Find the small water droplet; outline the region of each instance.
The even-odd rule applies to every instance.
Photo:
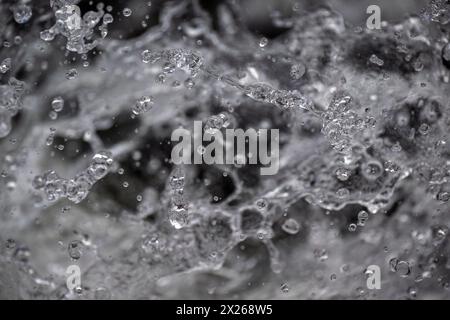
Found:
[[[154,100],[152,96],[141,96],[136,102],[132,109],[133,114],[138,115],[139,115],[148,111],[152,108],[154,104]]]
[[[32,16],[32,11],[31,7],[25,4],[20,4],[16,6],[15,6],[13,10],[13,13],[14,19],[17,23],[22,24],[23,24],[29,21]]]
[[[16,241],[12,239],[8,239],[7,238],[6,243],[5,245],[8,250],[11,250],[15,248],[16,246]]]
[[[66,72],[66,79],[71,80],[76,79],[78,75],[78,71],[74,68],[71,69]]]
[[[131,16],[132,12],[133,11],[129,8],[124,8],[123,10],[123,14],[126,18],[127,17]]]
[[[351,172],[350,170],[346,168],[340,167],[335,172],[337,179],[341,181],[347,181],[349,179]]]
[[[64,106],[64,101],[62,97],[58,96],[53,99],[51,105],[52,105],[52,109],[56,112],[59,112],[63,110]]]
[[[11,68],[11,58],[5,58],[0,64],[0,72],[3,74],[10,70]]]
[[[378,66],[382,66],[384,65],[384,61],[378,57],[374,54],[373,53],[369,59],[370,62]]]
[[[262,49],[263,48],[267,46],[269,41],[266,37],[263,37],[260,40],[259,45]]]
[[[288,293],[290,289],[289,285],[287,283],[283,283],[280,288],[283,293]]]
[[[289,218],[284,222],[282,226],[282,230],[289,234],[291,234],[293,235],[298,233],[300,229],[300,225],[299,224],[295,219]]]
[[[299,63],[291,66],[290,73],[291,78],[294,80],[298,80],[302,78],[306,71],[306,70],[305,66],[301,63]]]

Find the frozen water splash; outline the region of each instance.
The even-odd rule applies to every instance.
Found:
[[[281,36],[255,35],[239,22],[247,20],[234,2],[219,4],[217,22],[196,0],[169,4],[153,16],[156,4],[142,10],[95,4],[95,10],[80,1],[54,0],[43,9],[33,3],[31,16],[24,10],[4,35],[9,44],[1,57],[0,116],[0,175],[1,233],[6,235],[0,266],[13,279],[21,278],[22,291],[0,276],[0,285],[7,282],[11,297],[68,298],[62,277],[44,279],[47,274],[61,274],[70,258],[83,266],[82,292],[75,298],[226,298],[238,296],[244,298],[374,298],[365,288],[365,270],[369,264],[381,265],[384,288],[378,298],[448,296],[448,219],[447,215],[450,196],[448,87],[450,66],[445,1],[431,1],[421,20],[414,17],[376,32],[346,27],[342,16],[325,8],[304,14],[295,5],[286,17],[280,12],[271,16]],[[280,171],[274,177],[260,177],[253,166],[197,165],[178,167],[170,163],[170,134],[174,128],[190,126],[193,120],[203,120],[205,132],[233,128],[280,128]],[[85,250],[73,238],[74,229],[77,235],[88,234],[94,251]],[[17,24],[34,30],[15,39]],[[0,9],[1,18],[14,13]],[[47,243],[62,247],[62,254]],[[64,36],[62,49],[57,41]]]

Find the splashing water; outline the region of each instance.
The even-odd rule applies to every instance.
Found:
[[[330,9],[299,10],[298,5],[270,16],[276,35],[257,32],[239,3],[222,2],[208,12],[199,1],[183,1],[163,4],[129,1],[126,7],[73,0],[55,0],[14,6],[0,5],[3,50],[0,56],[0,230],[2,247],[0,254],[2,298],[180,298],[380,298],[389,299],[406,298],[449,297],[448,235],[450,187],[448,87],[450,82],[449,9],[445,1],[433,0],[421,10],[415,6],[410,13],[421,13],[374,31],[351,27],[346,17]],[[177,127],[190,128],[194,120],[203,120],[203,131],[211,133],[232,128],[280,129],[280,170],[275,176],[260,176],[258,165],[174,165],[171,161],[171,134]],[[65,287],[64,270],[75,262],[83,271],[82,285],[72,297]],[[367,266],[378,265],[382,273],[382,289],[375,294],[365,288]]]

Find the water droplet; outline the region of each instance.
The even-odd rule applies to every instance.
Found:
[[[397,142],[393,144],[391,148],[392,151],[395,152],[400,152],[402,151],[402,147],[399,142]]]
[[[28,247],[22,246],[16,249],[14,253],[14,256],[17,260],[25,263],[28,262],[30,255],[30,251]]]
[[[287,283],[283,283],[280,288],[283,293],[288,293],[290,289],[288,284]]]
[[[268,207],[269,203],[266,198],[261,198],[257,200],[255,204],[258,210],[262,211],[266,211]]]
[[[83,291],[82,287],[80,286],[79,286],[75,288],[74,291],[76,294],[81,295],[82,295]]]
[[[169,212],[169,220],[172,226],[176,229],[180,229],[188,225],[189,223],[189,215],[186,207],[187,206],[174,204],[170,209]]]
[[[162,84],[165,83],[167,76],[166,78],[166,74],[162,73],[161,73],[157,75],[156,78],[156,83]]]
[[[290,75],[293,80],[298,80],[302,78],[306,71],[306,67],[301,63],[297,63],[299,64],[292,65],[290,71]]]
[[[413,69],[417,72],[419,72],[423,70],[424,66],[423,62],[419,59],[416,59],[412,64]]]
[[[56,112],[59,112],[63,110],[64,106],[64,101],[62,97],[59,96],[54,98],[51,104],[52,105],[52,109]]]
[[[113,22],[114,20],[113,16],[111,14],[107,13],[103,16],[103,23],[105,24],[109,24]]]
[[[16,241],[12,239],[8,239],[7,238],[6,243],[5,245],[8,250],[11,250],[15,248],[16,246]]]
[[[407,277],[410,275],[411,271],[411,269],[409,263],[406,261],[402,261],[397,258],[392,258],[389,262],[390,270],[393,272],[397,273],[402,277]]]
[[[430,127],[428,124],[424,123],[419,126],[418,130],[421,135],[427,135],[429,133]]]
[[[443,47],[442,52],[442,57],[446,62],[450,62],[450,43],[448,43]]]
[[[15,7],[14,6],[13,13],[14,19],[17,23],[22,24],[28,22],[32,15],[32,10],[30,6],[24,4],[20,4]]]
[[[416,298],[417,296],[418,291],[416,287],[409,287],[408,290],[408,295],[412,298]]]
[[[127,17],[131,16],[132,12],[133,11],[129,8],[124,8],[123,10],[123,14],[126,18]]]
[[[326,249],[315,249],[314,251],[314,255],[318,260],[322,262],[328,259],[328,253]]]
[[[78,240],[72,240],[68,245],[68,252],[71,259],[76,260],[80,259],[82,255],[82,242]]]
[[[341,181],[347,181],[349,179],[351,172],[350,170],[346,168],[340,167],[335,172],[337,179]]]
[[[55,37],[55,33],[54,31],[49,29],[50,30],[44,30],[40,32],[40,38],[45,41],[52,41]]]
[[[76,79],[78,75],[78,71],[74,68],[71,69],[66,72],[66,79],[71,80]]]
[[[0,138],[4,138],[4,137],[8,136],[12,129],[11,121],[11,117],[6,113],[2,112],[0,112]]]
[[[369,214],[365,211],[363,210],[358,213],[358,225],[360,226],[364,226],[369,217]]]
[[[347,189],[345,188],[341,188],[336,191],[336,196],[342,199],[347,198],[349,197],[350,193],[351,192]]]
[[[269,41],[266,37],[263,37],[260,40],[259,45],[262,49],[263,48],[267,46]]]
[[[284,222],[282,226],[282,230],[289,234],[293,235],[298,233],[300,229],[300,225],[299,224],[295,219],[289,218]]]
[[[202,155],[206,152],[206,148],[202,145],[197,148],[197,152]]]
[[[143,97],[139,98],[135,104],[132,109],[133,114],[138,115],[139,115],[148,111],[152,108],[154,104],[154,100],[152,96],[141,96]]]
[[[106,288],[102,287],[99,287],[95,290],[94,295],[94,299],[99,300],[110,300],[112,296],[110,291]]]
[[[185,80],[184,84],[187,89],[191,89],[195,86],[195,82],[191,79],[193,78],[189,78]]]
[[[49,118],[53,120],[56,120],[58,118],[58,114],[54,111],[50,111],[52,112],[49,112]]]
[[[161,54],[153,52],[149,50],[144,50],[141,54],[142,61],[145,63],[154,63],[160,59],[161,59]]]
[[[369,58],[369,61],[374,64],[379,66],[383,66],[384,65],[384,61],[378,57],[374,54]]]
[[[0,64],[0,72],[4,74],[5,73],[11,69],[11,58],[5,58]]]

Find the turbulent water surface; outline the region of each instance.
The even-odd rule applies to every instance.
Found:
[[[450,6],[446,0],[420,1],[220,1],[90,1],[68,0],[32,1],[0,1],[0,299],[425,299],[450,297],[449,201],[450,197]],[[192,129],[194,121],[202,121],[206,130],[263,128],[279,130],[279,173],[263,176],[258,165],[197,164],[173,165],[171,134],[177,127]],[[366,6],[379,3],[383,21],[380,30],[366,28]],[[68,290],[66,269],[74,264],[81,269],[81,284],[73,290]],[[381,270],[381,289],[370,290],[367,286],[373,264]]]

